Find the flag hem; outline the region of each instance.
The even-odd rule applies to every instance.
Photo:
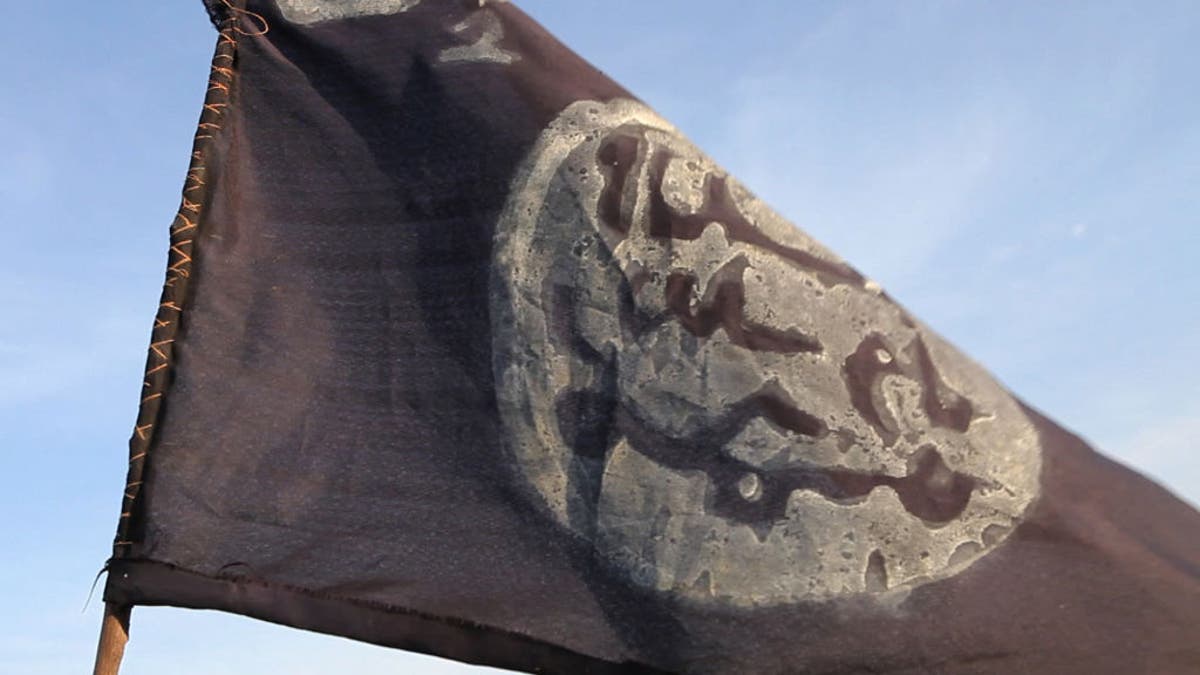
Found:
[[[461,619],[439,616],[388,604],[338,597],[307,589],[242,577],[226,578],[214,577],[162,562],[145,559],[124,559],[111,562],[104,594],[105,601],[121,604],[219,610],[291,627],[484,666],[539,673],[648,674],[665,672],[638,663],[609,661],[511,631]]]

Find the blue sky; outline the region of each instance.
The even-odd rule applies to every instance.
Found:
[[[1200,504],[1200,194],[1200,83],[1195,71],[1200,5],[1188,2],[836,2],[660,0],[525,0],[519,5],[669,118],[779,210],[879,281],[914,312],[988,367],[1013,390],[1107,452]],[[151,3],[9,3],[0,37],[0,315],[0,451],[12,472],[0,497],[9,552],[0,557],[0,595],[17,604],[0,614],[0,673],[78,673],[91,663],[101,603],[81,613],[88,586],[110,550],[149,332],[164,270],[168,226],[176,208],[215,37],[198,0]],[[138,608],[125,674],[190,674],[467,672],[463,666],[209,612]]]

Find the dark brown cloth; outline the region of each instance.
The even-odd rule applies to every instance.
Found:
[[[630,94],[566,49],[511,4],[426,0],[351,17],[287,14],[272,0],[210,4],[221,33],[180,217],[173,225],[171,267],[148,364],[147,391],[132,444],[130,482],[105,594],[107,602],[219,609],[302,628],[488,665],[544,672],[907,673],[1200,673],[1200,514],[1147,480],[1099,455],[1039,413],[1021,407],[1039,447],[1038,489],[1010,534],[964,568],[881,594],[868,571],[864,589],[740,601],[657,587],[612,558],[575,511],[559,518],[518,465],[497,392],[497,223],[507,217],[523,164],[572,103],[632,100]],[[777,522],[794,490],[855,504],[890,487],[935,530],[955,517],[983,483],[957,470],[945,493],[923,492],[902,478],[845,470],[763,469],[762,483],[739,483],[743,498],[721,487],[724,477],[753,473],[744,459],[700,460],[675,447],[686,434],[653,436],[609,389],[605,399],[569,399],[558,410],[585,483],[612,460],[609,426],[654,449],[649,461],[713,480],[705,508],[732,522]],[[749,302],[739,280],[691,303],[695,275],[668,278],[666,311],[693,351],[722,335],[738,349],[809,356],[823,348],[796,333],[765,328],[739,316]],[[924,344],[896,353],[892,374],[925,382],[928,423],[948,434],[985,420],[931,371]],[[757,415],[785,433],[820,439],[832,433],[797,394],[764,389],[742,407],[738,424]],[[866,283],[841,263],[769,241],[728,209],[710,213],[733,239],[772,250],[834,286]],[[632,185],[640,158],[617,140],[598,154],[614,168],[596,179]],[[708,222],[667,219],[650,206],[653,236],[691,243]],[[847,359],[844,371],[856,410],[883,409],[866,391],[875,377]],[[948,457],[928,452],[914,456],[910,477],[951,476]],[[597,210],[617,231],[630,221],[619,194]],[[716,447],[731,439],[705,430],[687,442]],[[863,418],[880,430],[891,423],[864,411]],[[662,183],[665,161],[645,174]]]

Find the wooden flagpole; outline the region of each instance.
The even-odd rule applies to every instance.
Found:
[[[93,675],[118,675],[128,637],[129,623],[132,607],[128,605],[117,605],[113,603],[106,603],[101,632],[98,645]]]

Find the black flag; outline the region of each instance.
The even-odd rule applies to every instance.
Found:
[[[106,599],[115,606],[166,605],[224,610],[289,625],[486,665],[547,672],[897,673],[906,672],[1200,672],[1200,514],[1143,478],[1105,459],[1013,396],[869,280],[769,208],[648,107],[565,48],[511,4],[482,0],[213,0],[209,8],[220,34],[181,208],[173,225],[167,281],[155,326]]]

